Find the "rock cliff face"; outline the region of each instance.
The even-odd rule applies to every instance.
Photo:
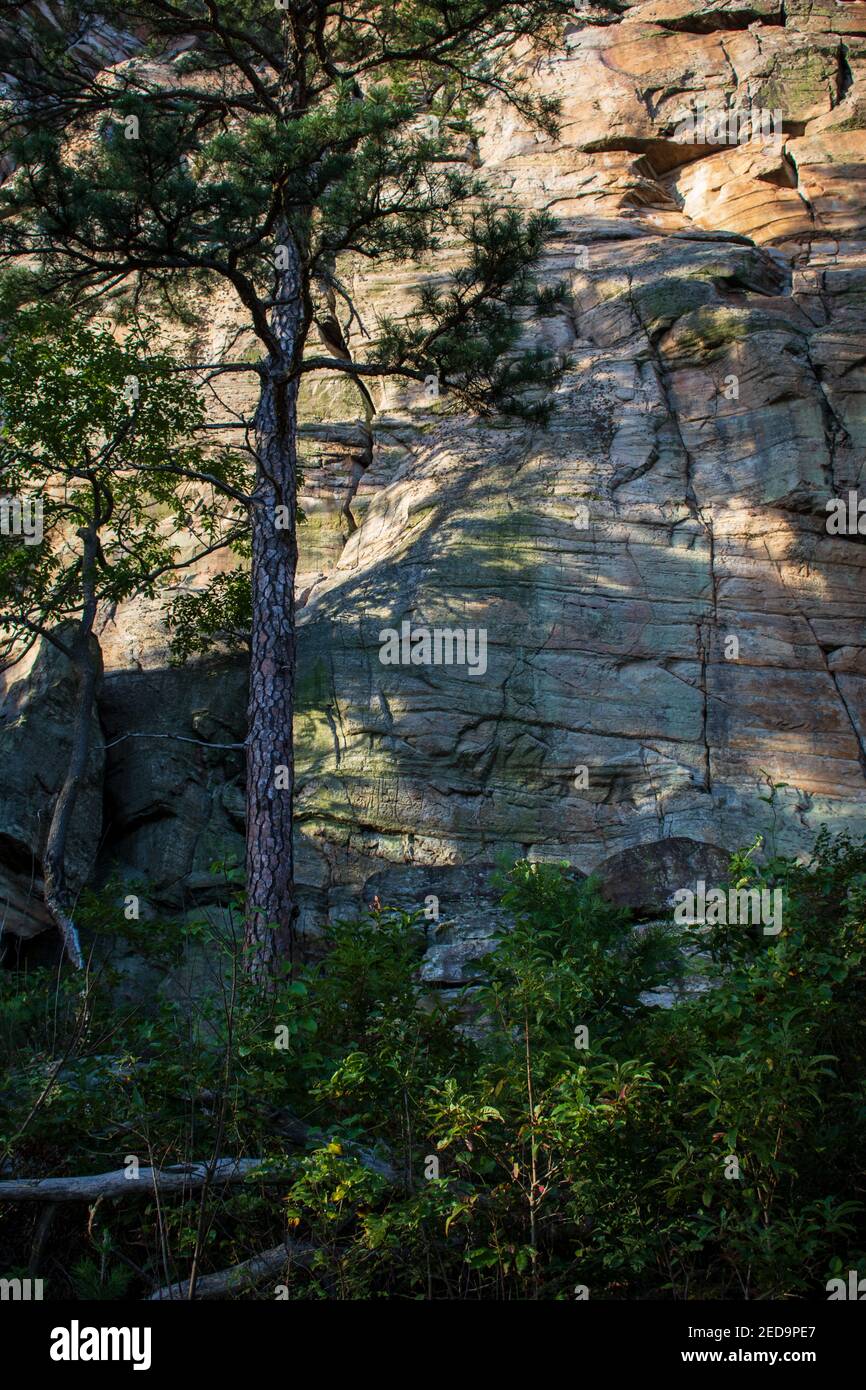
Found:
[[[298,851],[307,931],[349,910],[363,888],[391,901],[439,897],[443,930],[430,958],[429,979],[442,986],[464,978],[489,929],[483,872],[504,850],[600,872],[620,899],[649,906],[773,824],[780,849],[806,849],[820,826],[861,828],[866,802],[866,553],[862,536],[828,534],[826,502],[866,488],[866,5],[823,0],[652,0],[632,5],[618,22],[567,35],[563,52],[532,64],[532,81],[563,102],[560,140],[541,139],[508,110],[490,110],[476,157],[494,188],[526,207],[549,209],[559,223],[542,275],[569,284],[570,301],[551,317],[527,318],[526,336],[568,355],[549,429],[494,426],[456,415],[418,388],[377,388],[373,414],[351,387],[316,381],[307,393],[298,742]],[[106,743],[104,825],[82,805],[80,817],[97,875],[114,863],[150,879],[152,901],[177,910],[217,890],[210,862],[241,844],[242,765],[228,745],[243,736],[244,672],[234,661],[170,670],[155,609],[105,615],[106,674],[100,712]],[[486,665],[382,665],[380,631],[402,624],[486,632]],[[409,297],[418,275],[345,267],[364,331]],[[10,872],[38,852],[38,833],[21,818],[3,833],[0,855]],[[38,797],[33,760],[5,757],[17,799]],[[232,306],[215,305],[208,352],[219,351],[238,326]],[[7,924],[25,934],[42,924],[17,894]],[[766,779],[786,783],[769,812]],[[767,139],[737,139],[763,120]],[[127,736],[173,733],[201,742]]]

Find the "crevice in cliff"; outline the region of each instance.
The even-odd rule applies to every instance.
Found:
[[[652,769],[648,762],[647,755],[648,749],[642,745],[640,759],[645,775],[650,787],[658,828],[659,838],[664,840],[665,832],[665,817],[656,782],[653,776]]]
[[[708,143],[690,143],[660,136],[634,137],[612,135],[585,142],[579,147],[585,154],[622,152],[643,156],[653,176],[659,178],[714,154],[718,154],[725,146]]]
[[[37,876],[41,876],[41,863],[31,848],[27,847],[23,842],[6,833],[0,832],[0,863],[15,874],[30,876],[32,884]]]
[[[758,172],[755,176],[758,182],[770,184],[777,187],[790,188],[799,192],[797,185],[797,173],[792,161],[783,147],[779,168]]]
[[[655,367],[658,384],[667,410],[667,416],[674,428],[681,448],[685,465],[684,496],[691,518],[701,526],[707,538],[708,548],[708,576],[710,580],[712,596],[712,615],[700,619],[696,630],[697,654],[700,670],[700,687],[702,695],[702,738],[705,762],[704,788],[712,793],[712,772],[708,729],[709,707],[708,684],[709,652],[712,632],[717,624],[717,588],[715,571],[714,535],[711,521],[707,521],[698,502],[693,483],[693,460],[681,430],[678,415],[670,394],[667,366],[658,346],[658,339],[651,334],[641,315],[634,296],[633,277],[628,273],[628,296],[633,316],[641,328]]]
[[[796,159],[786,143],[782,149],[782,160],[792,175],[791,186],[804,205],[814,226],[816,223],[816,215],[813,205],[801,187],[799,171]]]
[[[702,14],[689,14],[682,16],[664,17],[654,20],[659,28],[669,32],[687,33],[702,35],[720,32],[743,31],[765,27],[784,27],[786,18],[784,4],[780,1],[778,9],[770,13],[759,11],[753,6],[746,4],[741,8],[728,10],[714,9]]]
[[[720,46],[730,69],[733,81],[734,90],[738,89],[740,80],[734,63],[729,53],[726,45],[724,39],[720,39]],[[760,41],[758,38],[758,46],[760,50]]]
[[[708,686],[712,633],[718,631],[718,587],[715,563],[715,540],[712,519],[705,519],[695,497],[695,505],[701,522],[707,535],[709,548],[708,568],[711,587],[712,613],[711,620],[701,619],[698,638],[702,677],[702,735],[704,747],[705,769],[705,785],[708,792],[713,791],[711,750],[709,739],[709,695]]]
[[[843,102],[854,84],[854,78],[850,63],[848,47],[844,40],[840,42],[838,53],[837,80],[837,88],[834,106],[837,106]]]
[[[657,447],[653,447],[644,461],[628,471],[621,471],[612,478],[610,491],[613,495],[623,487],[634,483],[651,471],[659,460],[659,452]]]
[[[804,337],[804,354],[818,389],[822,421],[829,462],[825,470],[825,483],[831,489],[835,486],[836,456],[840,444],[851,444],[851,438],[843,421],[833,406],[826,392],[819,367],[815,363],[811,355],[808,337]]]
[[[324,706],[324,711],[327,722],[333,738],[336,767],[339,769],[342,759],[337,728],[333,713],[334,705],[329,703]]]

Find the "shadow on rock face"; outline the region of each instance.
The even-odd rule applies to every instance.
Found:
[[[368,908],[376,898],[383,908],[389,907],[408,912],[424,912],[421,924],[427,944],[420,974],[421,981],[434,990],[458,989],[478,980],[477,962],[491,950],[493,934],[509,920],[499,905],[500,892],[493,882],[494,869],[490,866],[431,866],[401,865],[388,868],[367,878],[361,897]]]

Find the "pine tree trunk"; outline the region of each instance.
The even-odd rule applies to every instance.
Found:
[[[306,312],[298,251],[287,235],[277,238],[290,264],[279,272],[270,326],[280,346],[282,360],[268,359],[255,421],[257,477],[251,516],[252,550],[252,609],[251,660],[248,714],[246,814],[246,873],[247,917],[245,933],[249,971],[266,988],[282,970],[293,968],[296,909],[293,876],[293,717],[295,674],[295,613],[297,460],[296,439],[298,381],[288,378],[303,345]]]

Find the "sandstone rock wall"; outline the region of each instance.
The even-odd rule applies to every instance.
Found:
[[[653,0],[632,5],[618,22],[568,34],[562,54],[532,62],[532,81],[562,100],[561,139],[542,139],[509,110],[490,110],[476,157],[494,189],[525,207],[548,209],[559,221],[542,276],[569,284],[572,299],[555,316],[526,320],[526,336],[569,357],[548,430],[492,426],[456,416],[415,387],[379,386],[372,413],[351,385],[319,380],[307,391],[298,735],[298,851],[307,929],[350,908],[361,887],[424,898],[434,869],[462,944],[452,960],[432,960],[431,980],[457,979],[491,922],[475,875],[508,851],[597,871],[641,906],[770,826],[780,849],[806,849],[819,827],[862,829],[866,797],[866,551],[862,537],[827,534],[826,500],[864,487],[866,420],[866,5],[826,0]],[[241,846],[241,769],[235,753],[160,740],[128,739],[109,748],[101,862],[151,874],[159,900],[178,908],[217,890],[208,866],[215,851]],[[230,744],[243,728],[243,672],[237,663],[170,673],[156,611],[142,606],[105,618],[106,675],[101,716],[111,741],[132,730]],[[487,668],[382,666],[379,632],[402,622],[487,631]],[[410,296],[418,274],[340,267],[361,311],[355,339]],[[774,139],[719,145],[705,119],[691,142],[682,133],[695,111],[740,118],[770,112]],[[220,304],[210,318],[208,353],[219,352],[238,328],[233,306]],[[769,812],[765,778],[786,783]]]

